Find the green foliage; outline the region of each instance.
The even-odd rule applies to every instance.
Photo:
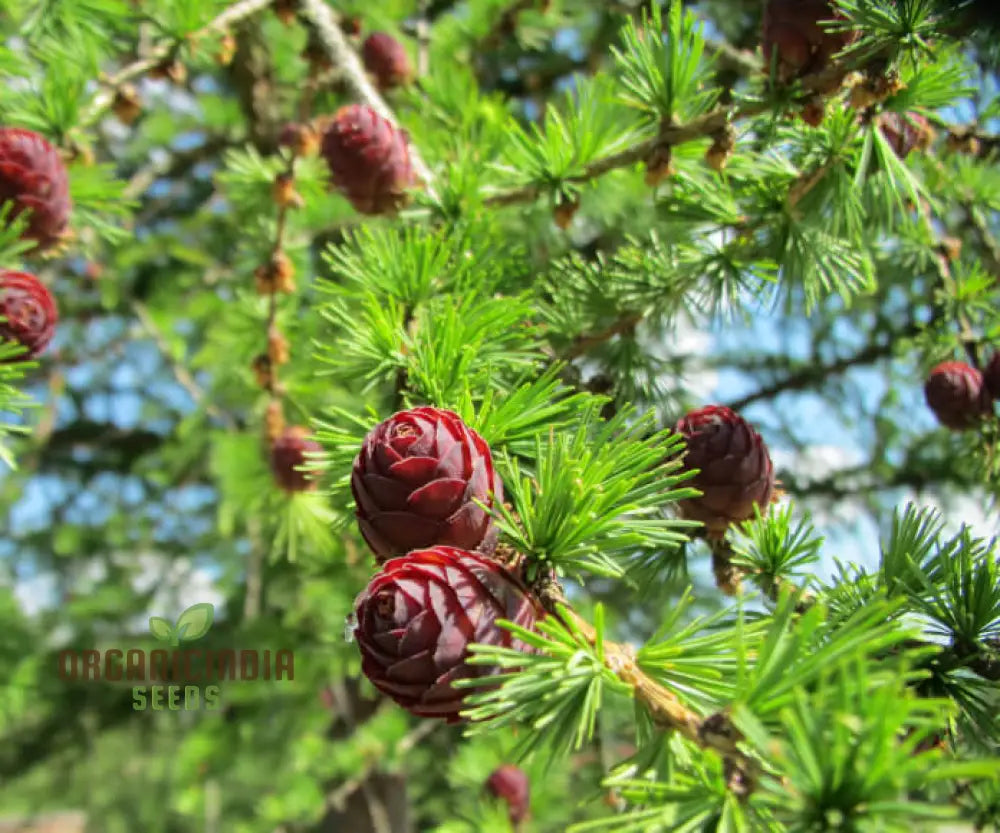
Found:
[[[669,686],[685,704],[703,714],[710,714],[734,696],[734,682],[739,665],[730,610],[720,610],[710,616],[689,616],[695,599],[688,589],[672,608],[657,632],[637,653],[636,658],[641,669],[660,682]],[[756,639],[760,625],[743,629],[743,638]]]
[[[598,421],[596,404],[584,411],[575,432],[555,435],[544,446],[538,437],[534,465],[528,472],[513,458],[504,459],[504,479],[509,485],[512,510],[500,506],[500,529],[518,550],[540,564],[550,564],[561,572],[589,571],[599,575],[623,576],[623,567],[614,560],[641,548],[663,549],[677,545],[685,539],[680,530],[693,524],[664,517],[663,509],[675,501],[698,494],[695,490],[679,486],[691,473],[677,473],[681,463],[675,458],[683,439],[667,430],[649,434],[651,421],[647,416],[627,425],[629,414],[624,411],[608,422]]]
[[[56,41],[47,38],[37,46],[37,54],[44,57],[44,64],[33,60],[28,76],[18,79],[21,83],[5,96],[0,108],[6,121],[64,140],[80,118],[82,106],[86,99],[84,88],[87,76],[81,73],[81,68],[96,67],[97,57],[89,39],[60,39]]]
[[[837,8],[846,15],[849,21],[859,27],[864,36],[855,47],[859,49],[876,44],[891,44],[913,57],[927,58],[934,55],[930,41],[938,29],[940,22],[935,12],[935,3],[930,0],[899,0],[895,3],[888,0],[835,0]],[[840,27],[847,28],[849,24],[843,23]]]
[[[536,378],[508,391],[488,391],[484,397],[477,414],[472,411],[471,398],[457,409],[465,421],[477,430],[492,448],[502,449],[515,458],[537,460],[538,445],[537,438],[549,432],[569,429],[579,413],[583,412],[595,399],[587,394],[574,392],[557,379],[562,367],[553,366]]]
[[[11,421],[12,417],[24,414],[28,408],[37,406],[36,402],[22,392],[15,384],[24,379],[25,371],[35,364],[16,360],[24,354],[24,348],[18,344],[0,340],[0,460],[11,469],[17,469],[17,463],[10,446],[11,438],[28,434],[30,429],[19,421]],[[4,319],[0,315],[0,323]]]
[[[928,801],[902,800],[905,795],[951,778],[989,779],[995,771],[996,762],[955,763],[942,760],[941,751],[921,749],[947,710],[948,702],[914,698],[901,677],[875,679],[860,661],[823,674],[813,692],[798,688],[791,703],[780,711],[781,734],[777,737],[741,721],[737,711],[737,722],[746,730],[750,746],[766,756],[771,771],[765,776],[759,801],[792,829],[817,830],[827,827],[848,825],[860,830],[880,829],[902,831],[923,820],[955,818],[955,813]]]
[[[77,228],[93,230],[100,238],[112,244],[124,242],[129,236],[129,229],[122,224],[137,206],[138,202],[126,198],[124,192],[125,183],[115,179],[111,165],[75,165],[70,170],[70,195],[73,205],[74,224]]]
[[[878,655],[904,640],[909,635],[890,620],[891,606],[871,604],[835,624],[828,625],[822,608],[815,605],[799,616],[795,596],[787,592],[782,594],[759,644],[752,650],[742,649],[735,685],[738,703],[750,710],[759,719],[774,718],[790,701],[798,687],[807,685],[820,678],[832,665],[854,658],[869,658]],[[887,669],[886,673],[899,674],[900,669]]]
[[[471,707],[464,712],[473,721],[490,721],[482,727],[491,732],[498,726],[516,723],[530,728],[519,748],[518,755],[544,748],[552,758],[582,747],[595,734],[598,716],[607,695],[626,694],[628,689],[606,665],[603,649],[603,624],[601,607],[594,611],[594,643],[573,622],[565,608],[558,610],[558,617],[548,617],[537,625],[537,633],[502,620],[498,623],[537,654],[493,646],[476,646],[469,662],[498,666],[503,673],[460,683],[465,687],[500,682],[504,684],[496,691],[474,694],[467,701]]]
[[[762,517],[757,507],[755,520],[743,524],[740,530],[742,536],[732,543],[736,556],[731,560],[746,572],[766,592],[782,581],[795,581],[805,575],[805,568],[819,560],[823,537],[817,535],[807,516],[801,519],[792,527],[792,505],[787,505],[779,510],[771,510],[767,516]]]
[[[40,41],[46,38],[59,39],[59,43],[90,43],[97,42],[106,45],[116,31],[123,29],[122,22],[131,13],[127,0],[55,0],[47,3],[27,4],[16,2],[3,2],[5,13],[12,14],[20,32],[30,43]]]
[[[599,158],[620,151],[632,138],[630,132],[621,130],[621,117],[607,81],[594,81],[578,85],[572,93],[567,93],[563,103],[563,115],[554,107],[547,112],[544,129],[532,123],[527,131],[515,123],[511,125],[510,140],[504,162],[498,167],[512,183],[533,185],[541,189],[560,191],[570,197],[579,190],[566,182],[576,177],[582,177],[586,166]],[[527,182],[523,179],[526,172],[529,176]]]
[[[15,204],[11,201],[6,201],[0,207],[0,223],[3,227],[0,231],[0,262],[7,268],[12,268],[21,255],[35,247],[34,241],[22,239],[22,235],[28,226],[30,216],[29,212],[22,212],[11,220],[10,216],[15,209]]]
[[[956,536],[944,538],[940,518],[933,512],[917,511],[910,505],[902,516],[895,517],[892,537],[883,553],[881,576],[888,593],[904,594],[914,611],[927,621],[930,632],[946,638],[966,649],[987,644],[1000,636],[1000,579],[995,540],[987,541],[974,537],[966,525]]]
[[[669,124],[689,120],[708,111],[715,102],[718,92],[709,85],[712,66],[704,57],[705,43],[695,16],[690,12],[683,12],[680,3],[667,3],[667,19],[664,24],[659,4],[654,4],[651,17],[644,17],[641,27],[631,19],[623,31],[623,48],[611,50],[622,76],[625,102],[643,113],[647,120]]]

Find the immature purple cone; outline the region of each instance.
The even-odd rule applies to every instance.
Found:
[[[276,481],[281,488],[290,492],[298,492],[316,489],[317,482],[308,478],[306,472],[297,469],[308,462],[306,454],[323,450],[319,443],[310,438],[309,429],[299,426],[287,427],[273,442],[270,449],[270,461],[271,469]]]
[[[407,134],[366,105],[352,104],[341,108],[327,125],[322,135],[321,152],[330,170],[332,184],[348,198],[356,210],[364,214],[377,214],[393,212],[407,202],[406,190],[417,183],[411,164]]]
[[[361,48],[361,56],[366,70],[373,75],[380,90],[386,90],[406,84],[412,79],[413,69],[408,55],[402,44],[390,35],[383,32],[373,32],[364,41]]]
[[[57,243],[68,224],[71,206],[66,168],[57,150],[44,138],[33,131],[17,128],[0,128],[0,204],[9,201],[13,203],[8,221],[26,211],[30,211],[25,237],[36,241],[40,250]]]
[[[762,43],[765,69],[769,71],[772,55],[777,52],[777,65],[779,78],[786,80],[823,69],[831,57],[858,38],[857,31],[830,32],[823,29],[819,22],[837,19],[841,17],[827,0],[769,0],[764,10]]]
[[[449,545],[491,554],[498,536],[489,513],[475,503],[476,499],[489,508],[503,500],[502,482],[494,467],[488,443],[451,411],[430,407],[421,407],[397,413],[370,430],[354,463],[351,482],[361,532],[379,562],[413,549],[437,545]]]
[[[961,361],[948,361],[936,365],[930,372],[924,386],[925,400],[941,424],[949,429],[958,431],[972,427],[989,409],[988,392],[984,391],[983,377],[980,371]]]
[[[416,716],[444,718],[449,723],[459,722],[464,699],[470,692],[486,690],[454,688],[455,680],[488,677],[500,672],[496,667],[466,664],[469,643],[480,643],[526,651],[526,646],[495,623],[503,618],[530,630],[544,612],[519,580],[498,563],[479,554],[451,547],[438,546],[389,560],[355,601],[356,625],[354,631],[362,656],[362,671],[379,690]]]
[[[681,501],[679,507],[683,517],[703,522],[709,538],[721,538],[729,526],[753,518],[756,504],[764,513],[774,497],[775,481],[772,462],[763,439],[748,422],[727,407],[711,405],[691,412],[678,421],[674,430],[685,437],[687,448],[683,462],[686,470],[699,469],[699,473],[684,483],[702,491],[702,496]]]
[[[901,114],[890,110],[879,114],[877,122],[880,130],[890,146],[900,159],[905,159],[911,151],[918,149],[926,149],[933,140],[933,130],[926,118],[917,113],[912,113]]]
[[[0,315],[4,320],[0,322],[0,341],[14,341],[25,347],[27,352],[7,361],[21,361],[35,358],[42,354],[53,336],[58,317],[55,301],[48,289],[33,274],[3,269],[0,273]]]
[[[488,792],[493,796],[506,802],[509,809],[509,818],[513,825],[519,824],[527,817],[530,800],[530,784],[527,776],[519,767],[509,764],[504,764],[494,770],[488,778],[485,785]]]

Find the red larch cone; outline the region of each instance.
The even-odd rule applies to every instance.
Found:
[[[0,128],[0,202],[13,201],[13,208],[10,219],[30,210],[29,221],[25,236],[36,241],[40,249],[50,248],[59,241],[67,228],[71,207],[67,171],[58,150],[39,134],[29,130],[17,128]]]
[[[366,214],[391,213],[404,205],[407,199],[406,190],[416,184],[416,176],[413,172],[406,133],[365,105],[352,104],[341,108],[327,126],[322,137],[321,152],[330,170],[332,184],[348,198],[357,211]]]
[[[941,424],[951,430],[960,431],[971,427],[989,411],[990,403],[988,391],[984,387],[983,375],[976,369],[963,362],[949,361],[936,365],[930,372],[924,386],[925,400]]]
[[[351,482],[361,532],[379,562],[415,548],[443,544],[492,554],[498,534],[489,514],[476,501],[490,507],[503,501],[503,488],[486,441],[451,411],[430,407],[420,407],[398,413],[378,425],[367,435],[353,466]]]
[[[0,322],[0,340],[13,341],[27,348],[27,354],[21,354],[11,361],[34,359],[42,354],[53,337],[58,314],[54,298],[47,288],[31,273],[5,270],[0,272],[0,315],[4,320]]]
[[[308,478],[306,472],[298,470],[308,462],[306,454],[321,451],[322,447],[315,440],[311,439],[309,430],[301,426],[292,426],[285,429],[281,435],[271,444],[270,459],[271,469],[276,481],[281,488],[290,492],[300,492],[315,489],[318,483]]]
[[[408,55],[402,44],[389,34],[382,32],[373,32],[364,41],[361,48],[361,55],[365,68],[374,78],[379,89],[384,91],[407,84],[412,80],[414,72]]]
[[[749,423],[727,407],[712,405],[690,412],[676,423],[675,431],[685,437],[687,447],[684,458],[685,470],[698,469],[699,473],[684,483],[702,491],[702,496],[681,501],[679,507],[683,517],[703,522],[710,538],[721,538],[729,526],[755,518],[755,504],[764,513],[775,496],[775,478],[771,459],[763,439]]]
[[[519,580],[499,564],[479,554],[446,546],[436,546],[387,561],[355,601],[356,637],[362,657],[362,671],[379,690],[416,716],[444,718],[449,723],[460,722],[463,702],[469,694],[486,688],[465,689],[452,686],[458,680],[493,676],[500,672],[496,667],[467,664],[471,642],[524,650],[526,646],[495,623],[503,618],[529,630],[544,614],[539,604]]]

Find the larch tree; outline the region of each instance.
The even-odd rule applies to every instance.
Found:
[[[1000,26],[990,1],[823,0],[0,0],[0,682],[0,829],[106,833],[523,833],[988,831],[1000,829],[1000,569],[995,539],[1000,478]]]

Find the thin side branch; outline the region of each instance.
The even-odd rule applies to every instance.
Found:
[[[576,337],[562,358],[566,360],[577,358],[587,352],[590,348],[606,342],[618,335],[629,333],[642,321],[643,317],[642,313],[632,313],[623,316],[604,330],[597,333],[585,334]]]
[[[327,810],[343,811],[349,797],[366,783],[376,766],[376,760],[372,759],[361,771],[341,784],[324,798],[324,805]],[[433,732],[438,729],[440,724],[427,720],[420,723],[399,741],[394,750],[396,755],[403,756]]]
[[[94,99],[82,115],[80,123],[84,126],[92,124],[110,107],[114,100],[116,90],[120,85],[157,67],[179,47],[179,43],[167,41],[156,46],[147,56],[127,65],[113,75],[103,80],[104,88],[95,95]],[[223,32],[232,25],[270,7],[274,0],[241,0],[225,10],[203,27],[190,34],[188,40],[193,41],[212,32]]]
[[[744,574],[743,570],[733,562],[735,553],[731,545],[726,539],[711,538],[707,540],[711,551],[711,563],[716,585],[724,594],[731,596],[739,595]]]
[[[419,14],[416,26],[416,36],[418,45],[417,74],[420,79],[426,77],[430,71],[430,26],[427,16],[427,0],[421,0],[419,7]]]
[[[835,360],[827,364],[809,364],[794,372],[739,399],[727,403],[728,407],[738,412],[755,402],[768,399],[788,391],[806,390],[822,382],[832,375],[840,374],[855,366],[861,366],[891,356],[896,348],[898,339],[912,337],[918,334],[922,328],[917,322],[911,322],[883,343],[872,343],[852,355]]]
[[[724,67],[728,67],[744,75],[752,74],[760,72],[764,69],[762,62],[754,53],[747,50],[738,49],[725,40],[706,39],[706,45],[714,54],[716,62]]]
[[[130,200],[140,197],[158,178],[177,178],[186,174],[198,164],[216,155],[227,148],[236,144],[234,140],[226,136],[210,136],[205,142],[189,150],[172,152],[166,159],[152,162],[136,171],[128,181],[122,193],[123,199]]]
[[[206,400],[205,393],[187,369],[173,358],[169,345],[153,319],[145,305],[138,301],[132,301],[132,307],[139,321],[159,350],[164,359],[168,364],[176,380],[189,394],[197,405],[202,405],[207,413],[221,422],[229,429],[236,430],[237,426],[231,417]]]
[[[645,707],[655,725],[665,731],[674,731],[703,748],[715,751],[724,761],[730,790],[741,799],[753,791],[760,775],[760,764],[738,747],[743,737],[724,711],[703,717],[683,704],[673,692],[644,672],[638,664],[634,650],[630,646],[605,639],[602,643],[604,666],[632,689],[634,698]],[[593,646],[598,642],[594,626],[578,615],[566,601],[561,585],[552,576],[542,578],[532,586],[547,611],[580,632]]]

